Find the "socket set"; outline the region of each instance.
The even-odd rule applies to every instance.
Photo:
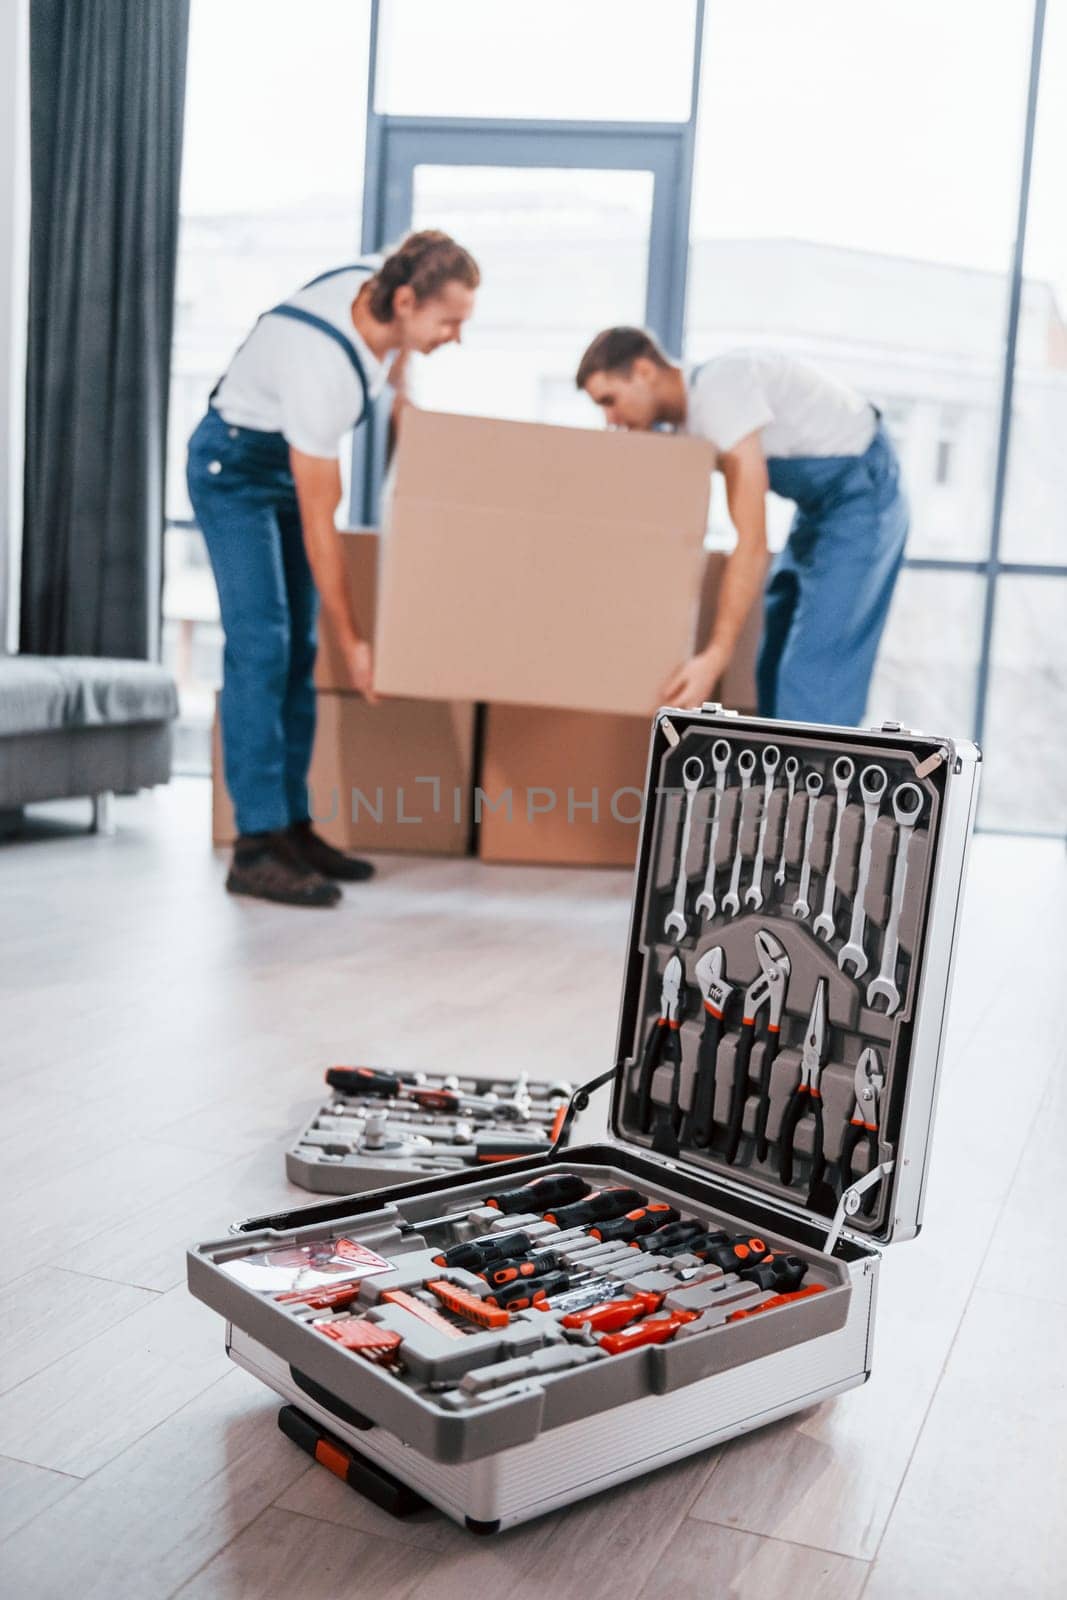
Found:
[[[325,1073],[330,1096],[317,1110],[284,1157],[288,1180],[315,1193],[345,1194],[525,1156],[546,1154],[560,1137],[574,1086],[564,1081],[534,1082],[525,1073],[513,1080],[495,1080],[450,1074],[405,1073],[378,1066],[333,1066]]]

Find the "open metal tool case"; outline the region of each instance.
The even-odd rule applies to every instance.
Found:
[[[661,710],[653,727],[615,1064],[574,1096],[579,1111],[599,1084],[611,1082],[610,1133],[604,1142],[331,1201],[249,1221],[188,1253],[190,1290],[227,1319],[230,1356],[289,1401],[282,1419],[344,1444],[350,1479],[395,1506],[408,1488],[475,1530],[487,1533],[545,1513],[861,1384],[870,1373],[880,1247],[919,1231],[951,973],[980,758],[976,747],[888,726],[872,732],[746,720],[707,705],[700,711]],[[739,1319],[682,1327],[665,1342],[592,1357],[586,1363],[464,1395],[462,1375],[565,1339],[557,1314],[535,1308],[513,1311],[506,1327],[402,1348],[402,1367],[379,1366],[322,1335],[308,1315],[232,1279],[232,1260],[322,1237],[350,1239],[386,1257],[393,1271],[367,1279],[359,1297],[372,1320],[386,1286],[420,1286],[442,1245],[528,1220],[475,1209],[488,1197],[563,1172],[599,1188],[618,1184],[730,1235],[757,1231],[768,1248],[802,1260],[812,1293]]]
[[[562,1081],[541,1084],[523,1077],[517,1081],[422,1073],[403,1075],[376,1068],[330,1068],[326,1078],[333,1091],[308,1122],[284,1157],[288,1180],[315,1193],[349,1194],[532,1154],[545,1154],[559,1139],[573,1087]]]

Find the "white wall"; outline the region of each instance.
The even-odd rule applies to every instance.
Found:
[[[0,5],[0,648],[14,649],[17,643],[23,471],[24,409],[29,221],[28,46],[28,0],[4,0]]]

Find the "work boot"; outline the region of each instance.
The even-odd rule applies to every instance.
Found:
[[[326,878],[347,882],[364,881],[374,876],[375,868],[370,862],[348,855],[332,846],[314,831],[309,820],[291,824],[287,834],[287,840],[296,858],[314,872]]]
[[[239,838],[235,844],[232,864],[225,883],[228,892],[293,906],[327,907],[336,905],[341,897],[340,889],[296,857],[290,840],[284,831]]]

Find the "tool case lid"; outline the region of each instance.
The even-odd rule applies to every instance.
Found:
[[[826,1226],[831,1244],[843,1232],[870,1245],[914,1236],[919,1231],[969,839],[972,834],[981,757],[975,744],[913,732],[889,722],[876,729],[846,729],[743,717],[708,703],[699,710],[660,709],[652,729],[611,1095],[610,1123],[616,1141],[655,1152],[671,1167],[712,1174],[719,1184]],[[762,972],[754,934],[769,931],[790,964],[776,1059],[762,1078],[767,1022],[757,1011],[740,1146],[731,1162],[727,1126],[746,989]],[[810,1186],[811,1115],[796,1126],[793,1184],[783,1184],[779,1170],[781,1122],[801,1074],[802,1050],[818,988],[825,990],[829,1026],[820,1086],[826,1171],[822,1185]],[[722,976],[732,986],[717,1050],[712,1143],[696,1144],[690,1120],[706,1011],[695,964],[713,946],[722,950]],[[858,1058],[871,1048],[884,1077],[878,1104],[878,1179],[857,1195],[862,1155],[852,1157],[852,1184],[841,1183],[836,1161],[855,1107]],[[652,1121],[639,1093],[642,1058],[649,1036],[657,1031],[665,969],[676,953],[684,971],[679,1031],[682,1059],[677,1088],[665,1056],[652,1076]],[[868,966],[859,978],[837,960],[855,928],[848,886],[860,874],[866,820],[859,778],[869,766],[882,767],[887,779],[872,836],[862,941]],[[866,991],[881,970],[901,836],[908,842],[902,873],[898,958],[889,961],[902,997],[893,1016]],[[812,927],[824,901],[837,807],[833,765],[842,756],[853,762],[853,775],[840,825],[830,941],[817,938]],[[697,913],[717,807],[712,748],[725,741],[731,758],[719,792],[713,914]],[[740,906],[733,916],[723,911],[723,898],[734,885],[739,756],[750,750],[755,764],[742,805]],[[917,784],[923,799],[913,827],[902,835],[892,809],[894,791],[901,783]],[[679,855],[686,848],[685,932],[680,939],[664,925],[678,902]],[[764,808],[762,906],[744,902],[758,854]],[[793,913],[807,847],[812,861],[807,919]],[[768,1155],[760,1162],[753,1133],[766,1080]],[[684,769],[694,756],[702,766],[687,831]],[[783,768],[788,756],[797,761],[792,802]],[[811,772],[823,775],[821,793],[811,798],[804,781]],[[762,761],[768,748],[779,753],[771,785]],[[805,838],[813,804],[811,848]]]

